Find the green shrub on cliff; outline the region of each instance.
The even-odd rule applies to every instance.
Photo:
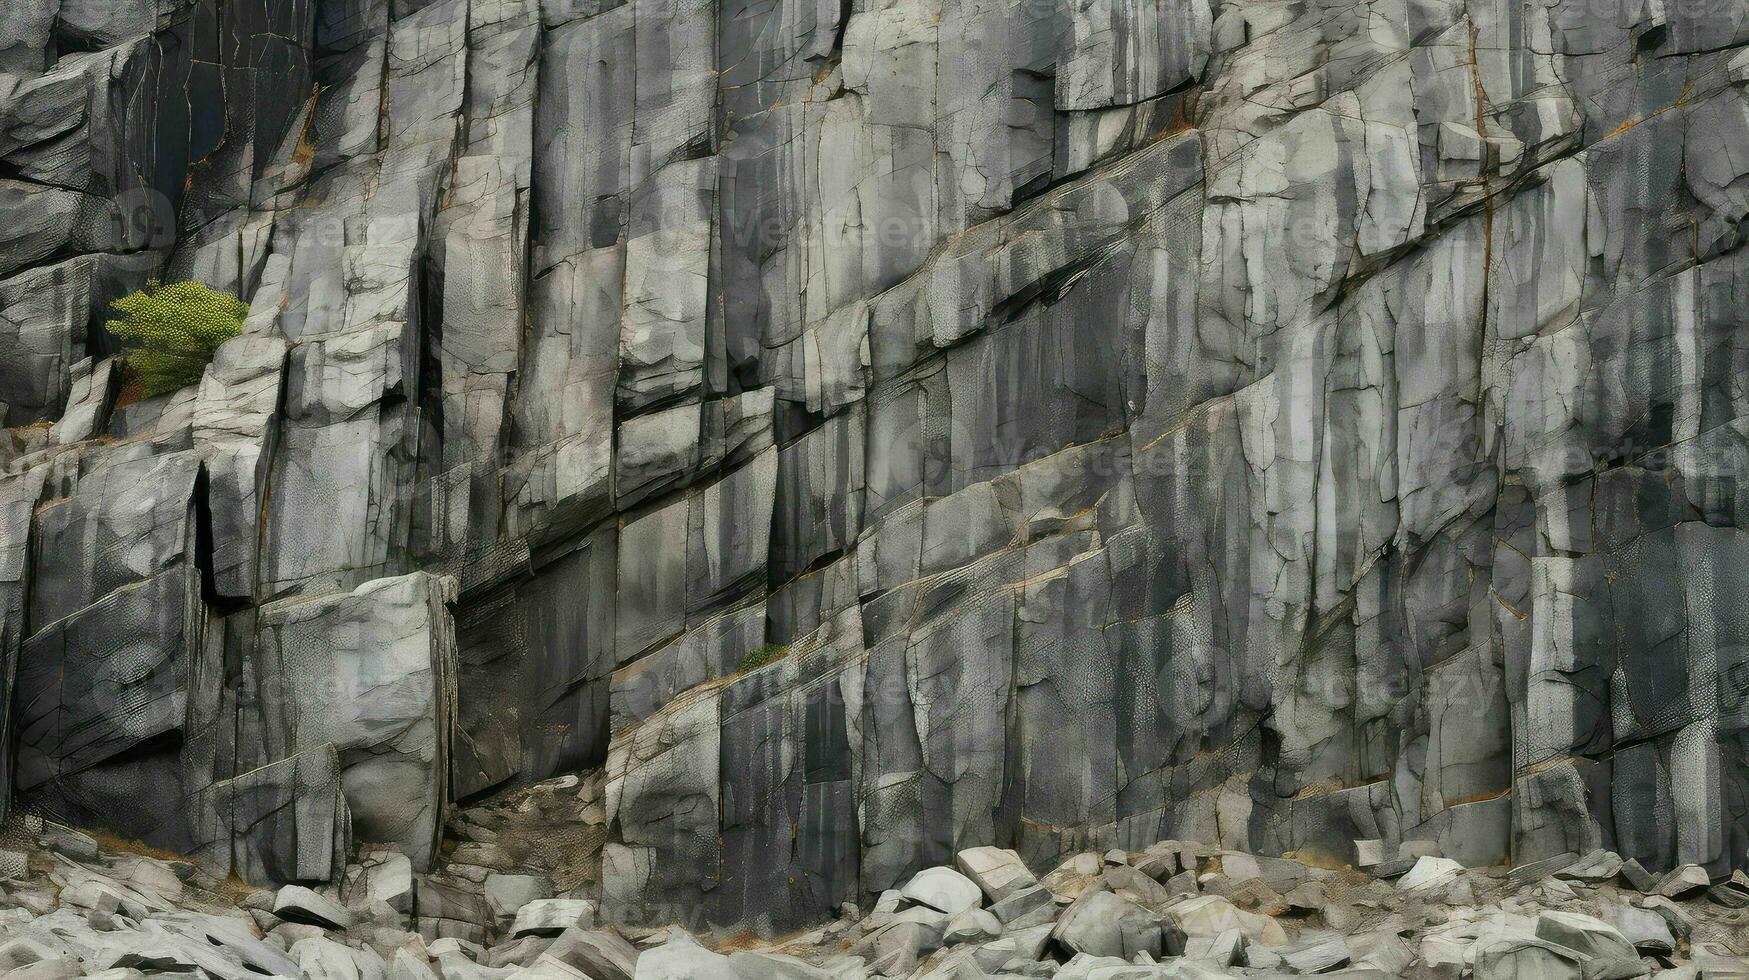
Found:
[[[112,309],[121,316],[106,323],[109,333],[124,345],[127,365],[144,386],[146,396],[165,394],[198,383],[220,344],[239,335],[249,308],[242,300],[197,282],[160,283],[154,280],[146,288],[115,301]]]

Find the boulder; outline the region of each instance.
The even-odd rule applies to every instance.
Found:
[[[85,975],[83,968],[78,960],[68,957],[40,961],[11,971],[6,974],[7,980],[73,980]],[[145,974],[129,968],[120,968],[101,972],[143,978]]]
[[[1705,869],[1693,864],[1687,864],[1675,868],[1659,878],[1654,890],[1656,894],[1675,899],[1689,897],[1705,891],[1711,886],[1711,880]]]
[[[73,860],[87,863],[97,861],[100,854],[97,842],[92,837],[71,828],[52,826],[45,829],[42,839],[42,845],[47,849],[60,854]]]
[[[1157,980],[1234,980],[1238,975],[1224,970],[1205,965],[1195,961],[1179,959],[1152,968],[1151,976]],[[1363,980],[1385,980],[1385,978],[1369,978]]]
[[[1519,889],[1542,880],[1571,865],[1580,859],[1581,855],[1571,852],[1564,852],[1547,858],[1515,865],[1505,878],[1505,887],[1510,891]]]
[[[514,967],[531,965],[553,945],[555,938],[543,936],[525,936],[495,945],[488,950],[484,965],[496,968]]]
[[[299,941],[290,948],[288,955],[297,962],[298,976],[325,979],[359,978],[359,980],[375,980],[388,974],[388,966],[373,950],[352,948],[325,937],[311,937]]]
[[[1582,972],[1586,980],[1614,980],[1642,975],[1645,971],[1635,947],[1617,929],[1594,917],[1574,912],[1547,910],[1538,915],[1535,928],[1537,938],[1583,955]]]
[[[515,916],[524,908],[535,902],[550,897],[550,889],[545,878],[531,875],[493,873],[488,874],[482,884],[482,894],[490,911],[496,919],[501,920]]]
[[[1111,866],[1101,876],[1100,882],[1103,887],[1128,901],[1148,907],[1158,907],[1168,902],[1172,894],[1166,887],[1138,869],[1127,866]]]
[[[1698,970],[1698,976],[1704,980],[1715,978],[1735,978],[1749,975],[1749,956],[1738,955],[1721,943],[1696,943],[1692,949],[1693,959],[1692,967]]]
[[[1709,900],[1726,908],[1737,909],[1749,908],[1749,887],[1745,887],[1735,882],[1728,881],[1709,888],[1705,894]]]
[[[346,929],[356,921],[353,913],[336,901],[303,886],[287,885],[279,889],[275,896],[273,913],[283,920],[331,929]]]
[[[439,980],[438,975],[431,967],[425,958],[406,948],[402,948],[396,951],[389,964],[388,980]]]
[[[1159,881],[1164,881],[1182,870],[1179,847],[1175,841],[1163,841],[1145,848],[1132,862],[1132,866]]]
[[[1330,932],[1317,932],[1308,934],[1275,950],[1285,966],[1293,972],[1303,974],[1325,973],[1348,964],[1351,958],[1349,949],[1342,935]]]
[[[1118,956],[1127,960],[1144,951],[1155,958],[1162,954],[1162,935],[1157,919],[1145,909],[1112,893],[1101,891],[1090,893],[1075,901],[1063,912],[1051,934],[1052,939],[1073,953],[1085,953],[1095,956]]]
[[[1204,935],[1189,938],[1186,942],[1182,954],[1185,958],[1209,964],[1216,967],[1229,967],[1242,961],[1245,945],[1244,935],[1238,928],[1232,928],[1213,936]]]
[[[663,944],[647,950],[638,957],[634,980],[727,980],[736,976],[729,966],[729,957],[708,950],[683,930],[676,927],[669,929],[666,940]]]
[[[1538,939],[1501,940],[1480,950],[1475,959],[1475,980],[1584,980],[1579,954]]]
[[[1665,954],[1673,952],[1676,947],[1675,939],[1665,918],[1656,912],[1632,906],[1623,905],[1615,908],[1610,914],[1610,921],[1622,938],[1638,951],[1646,953]]]
[[[1167,879],[1164,883],[1170,895],[1175,896],[1194,896],[1199,894],[1201,890],[1199,879],[1194,871],[1186,870]]]
[[[362,868],[366,884],[365,895],[369,902],[382,902],[403,916],[414,911],[414,887],[412,863],[407,856],[397,851],[383,851],[369,855]]]
[[[184,911],[157,914],[141,925],[142,929],[173,934],[195,944],[210,947],[257,975],[294,975],[298,966],[276,945],[259,938],[247,922],[227,915]]]
[[[1327,877],[1330,873],[1287,858],[1257,856],[1235,852],[1222,852],[1221,857],[1222,869],[1228,878],[1235,883],[1253,879],[1260,880],[1277,893],[1284,893],[1309,880]]]
[[[1006,849],[985,846],[965,849],[957,853],[955,862],[960,871],[978,886],[990,904],[998,903],[1017,892],[1035,885],[1037,880],[1016,852]]]
[[[985,909],[971,908],[963,911],[953,917],[946,926],[943,936],[943,944],[950,945],[979,942],[1001,936],[1003,929],[1002,924],[993,913]]]
[[[1134,980],[1139,976],[1155,976],[1154,968],[1133,964],[1118,956],[1101,956],[1082,953],[1075,955],[1050,975],[1056,980]]]
[[[1472,965],[1469,961],[1470,944],[1457,937],[1435,935],[1421,937],[1416,952],[1420,963],[1431,976],[1453,980],[1461,976]]]
[[[1620,873],[1622,879],[1630,887],[1637,891],[1648,894],[1655,892],[1659,877],[1649,872],[1635,859],[1629,858],[1622,862]]]
[[[1040,879],[1040,884],[1061,900],[1070,901],[1080,897],[1088,889],[1095,886],[1104,870],[1104,863],[1097,853],[1081,853],[1070,857]]]
[[[908,976],[922,959],[941,947],[946,923],[922,921],[919,917],[904,917],[880,927],[851,949],[851,954],[863,957],[871,972],[895,976]],[[640,971],[636,980],[645,980],[640,961]]]
[[[1396,887],[1403,892],[1427,892],[1446,887],[1458,880],[1465,870],[1460,863],[1449,859],[1429,855],[1418,858],[1413,867],[1396,882]]]
[[[640,954],[638,949],[616,932],[605,930],[589,930],[573,928],[561,933],[547,950],[547,954],[575,967],[596,980],[633,980]]]
[[[505,980],[594,980],[586,974],[572,966],[543,954],[534,959],[529,965],[515,969],[506,975]]]
[[[950,868],[940,866],[919,871],[901,889],[902,896],[909,901],[928,906],[950,916],[981,904],[982,889],[969,878]]]
[[[1281,901],[1289,911],[1304,914],[1322,913],[1329,905],[1328,893],[1323,882],[1315,880],[1310,880],[1301,883],[1281,896]]]
[[[1607,850],[1598,850],[1591,852],[1574,864],[1555,873],[1555,877],[1567,880],[1595,883],[1605,882],[1614,878],[1622,871],[1623,862],[1619,855]]]
[[[427,950],[430,956],[435,957],[447,954],[455,954],[474,961],[484,960],[486,953],[485,949],[480,945],[458,937],[442,937],[427,943]]]
[[[732,953],[729,958],[729,965],[737,980],[832,980],[841,974],[814,966],[796,957],[776,953],[747,951]]]
[[[905,899],[898,889],[885,889],[877,898],[871,910],[871,915],[880,915],[893,913],[898,909]]]
[[[258,624],[261,659],[286,665],[285,676],[275,679],[297,732],[319,732],[338,754],[351,833],[364,840],[393,845],[420,871],[430,868],[440,838],[439,816],[445,804],[448,739],[442,734],[453,692],[454,626],[447,605],[455,600],[456,581],[451,577],[420,572],[368,581],[347,592],[283,600],[263,605]]]
[[[1016,961],[1031,962],[1040,960],[1050,940],[1054,925],[1042,925],[1012,931],[977,948],[973,954],[974,961],[988,973],[994,973],[1005,966]]]
[[[510,932],[513,937],[534,936],[556,936],[568,929],[574,928],[587,930],[595,926],[596,902],[579,899],[541,899],[524,904],[516,913]]]
[[[1055,920],[1057,912],[1056,900],[1051,892],[1041,886],[1036,885],[1016,892],[991,906],[990,911],[1002,923],[1005,930],[1026,928]]]
[[[1287,943],[1287,936],[1281,925],[1270,917],[1240,910],[1220,896],[1207,895],[1184,900],[1167,907],[1165,914],[1165,925],[1179,937],[1175,947],[1181,950],[1192,937],[1216,937],[1229,930],[1238,930],[1248,942],[1265,946],[1279,946]]]
[[[1351,970],[1375,970],[1392,977],[1403,976],[1408,974],[1417,957],[1416,950],[1392,928],[1385,927],[1357,936],[1350,936],[1345,942],[1352,956]]]
[[[286,949],[307,938],[320,938],[328,935],[329,931],[326,927],[293,922],[280,922],[266,932],[269,940]]]
[[[0,970],[6,971],[7,975],[40,963],[52,964],[56,970],[61,968],[59,964],[69,964],[77,972],[80,962],[61,944],[52,945],[37,936],[23,935],[0,942]]]

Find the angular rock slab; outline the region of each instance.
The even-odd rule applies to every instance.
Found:
[[[286,600],[263,607],[259,656],[280,696],[287,738],[294,750],[332,744],[342,763],[342,779],[356,837],[396,845],[420,871],[429,868],[436,851],[446,799],[449,736],[454,699],[455,647],[449,604],[454,601],[454,580],[417,572],[405,577],[372,581],[347,594],[308,600]]]
[[[956,856],[956,864],[961,872],[977,884],[990,904],[995,904],[1034,884],[1038,881],[1015,851],[992,847],[978,847],[961,850]]]

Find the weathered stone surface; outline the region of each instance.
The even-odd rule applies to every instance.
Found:
[[[267,882],[292,880],[323,881],[337,878],[353,846],[350,818],[338,753],[330,743],[213,784],[209,795],[214,813],[213,824],[190,852],[220,866],[230,863],[244,880]]]
[[[69,374],[70,382],[67,392],[66,406],[59,420],[51,427],[50,442],[64,445],[95,437],[104,429],[110,407],[115,397],[119,373],[115,359],[107,358],[94,364],[90,358],[85,358],[73,366]]]

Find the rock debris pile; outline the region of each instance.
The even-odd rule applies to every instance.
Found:
[[[1052,980],[1192,980],[1297,976],[1506,980],[1697,980],[1745,975],[1749,958],[1738,953],[1749,934],[1749,878],[1739,872],[1716,884],[1690,865],[1656,876],[1606,850],[1513,868],[1468,869],[1415,841],[1372,869],[1332,868],[1167,840],[1141,850],[1078,853],[1040,878],[1011,850],[980,846],[959,852],[953,866],[926,868],[864,910],[847,904],[830,924],[781,937],[608,926],[584,884],[559,892],[550,876],[498,872],[457,860],[423,875],[397,850],[370,851],[334,885],[252,889],[187,862],[103,847],[82,832],[27,821],[25,850],[0,850],[4,897],[0,902],[0,972],[22,980],[175,976],[244,980],[265,975],[363,980],[761,980],[1048,978]]]

